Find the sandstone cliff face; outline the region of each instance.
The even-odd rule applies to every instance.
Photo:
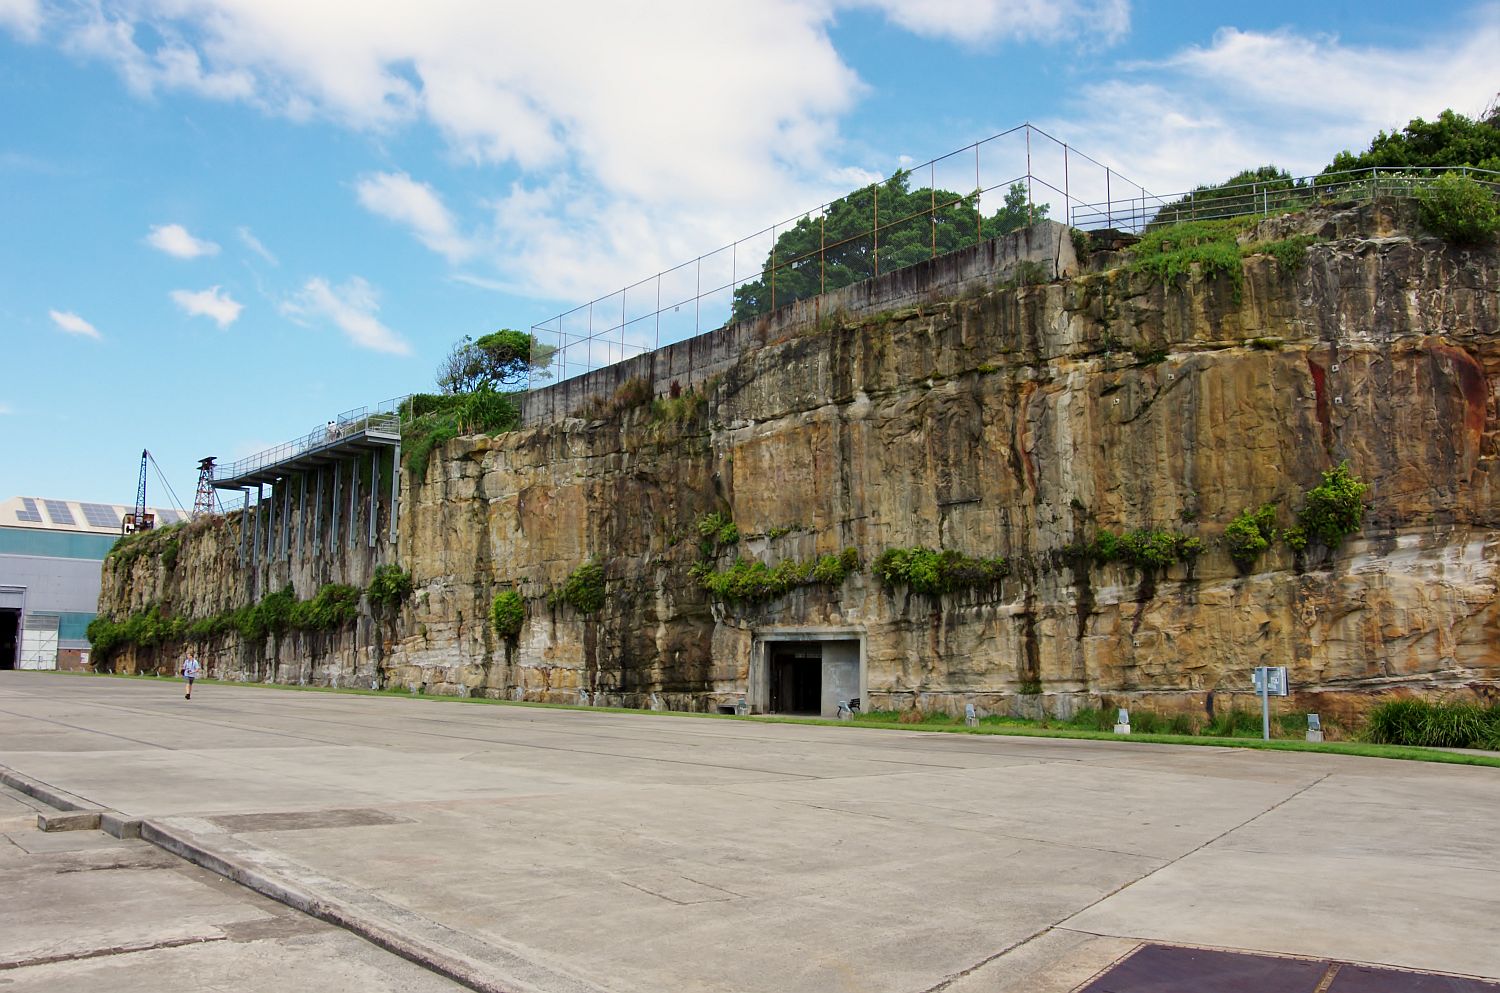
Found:
[[[1166,286],[1098,254],[1079,275],[1038,286],[997,287],[881,313],[780,328],[703,386],[708,402],[679,420],[641,406],[579,414],[500,437],[451,441],[420,482],[404,477],[397,560],[414,575],[418,591],[396,620],[362,625],[321,650],[322,667],[285,662],[276,677],[326,682],[354,675],[440,692],[701,709],[733,704],[750,691],[757,645],[771,634],[844,632],[862,643],[866,705],[1055,713],[1102,700],[1199,707],[1207,694],[1248,693],[1251,666],[1288,665],[1297,690],[1327,713],[1388,688],[1488,694],[1500,676],[1494,379],[1500,374],[1500,255],[1456,248],[1424,235],[1404,208],[1380,203],[1263,223],[1258,239],[1305,229],[1324,237],[1291,272],[1266,255],[1245,259],[1243,285],[1200,275]],[[1335,552],[1297,556],[1278,543],[1244,576],[1222,548],[1223,527],[1245,508],[1273,502],[1285,527],[1323,471],[1344,459],[1370,487],[1364,529]],[[743,538],[716,561],[753,556],[769,563],[856,548],[866,566],[836,589],[810,586],[756,606],[714,603],[689,571],[701,555],[695,523],[710,511],[733,517]],[[925,546],[1010,559],[1013,573],[997,589],[933,597],[879,584],[868,564],[891,546]],[[1206,553],[1153,578],[1118,565],[1090,566],[1068,551],[1104,528],[1162,527],[1199,536]],[[206,532],[194,545],[195,577],[174,592],[179,610],[202,613],[219,593],[215,570],[232,577],[221,534]],[[606,605],[594,616],[547,604],[544,594],[591,558],[606,570]],[[527,621],[514,645],[495,637],[486,617],[493,594],[512,584],[527,597]],[[130,577],[106,577],[102,606],[115,614],[160,594],[143,563]],[[258,675],[234,664],[243,646],[218,646],[222,671]]]

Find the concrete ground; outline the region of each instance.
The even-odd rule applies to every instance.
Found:
[[[138,818],[166,844],[231,864],[483,976],[499,990],[626,991],[1066,993],[1147,940],[1292,954],[1499,979],[1500,770],[1326,755],[1069,740],[981,737],[478,705],[201,685],[188,703],[177,684],[0,671],[0,765]],[[58,943],[114,941],[110,913],[69,914],[70,893],[35,889],[26,926]],[[345,961],[334,930],[300,935],[313,970]],[[244,895],[212,920],[233,932],[239,907],[274,916],[264,901]],[[323,990],[388,988],[316,972]],[[179,865],[173,885],[226,890]],[[0,942],[0,987],[17,973],[2,966],[22,950]],[[212,954],[207,943],[148,955]]]
[[[0,972],[0,990],[57,993],[109,990],[118,993],[194,993],[209,990],[237,993],[283,993],[290,989],[360,990],[375,993],[449,993],[463,988],[330,925],[324,924],[143,842],[118,840],[95,830],[45,834],[36,829],[36,813],[45,806],[0,786]]]

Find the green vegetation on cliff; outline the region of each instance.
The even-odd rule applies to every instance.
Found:
[[[875,561],[874,571],[885,585],[906,585],[912,592],[929,595],[938,595],[966,590],[992,588],[1010,574],[1010,566],[1005,557],[975,558],[954,550],[937,550],[920,547],[885,549]]]
[[[847,547],[842,553],[828,554],[809,560],[785,560],[772,567],[756,559],[737,559],[729,569],[721,571],[695,570],[703,586],[714,598],[726,601],[752,603],[775,599],[798,587],[818,585],[836,588],[861,567],[857,550]]]
[[[1361,530],[1364,510],[1363,497],[1370,487],[1353,475],[1346,460],[1334,468],[1322,472],[1323,482],[1307,492],[1303,509],[1299,512],[1297,528],[1305,538],[1315,539],[1331,550],[1337,549],[1345,538]]]
[[[1246,510],[1231,521],[1225,528],[1225,541],[1231,559],[1244,571],[1248,571],[1260,555],[1268,548],[1275,537],[1276,510],[1272,504],[1266,504],[1254,510]]]
[[[1011,184],[1000,207],[992,216],[980,218],[978,196],[927,187],[911,188],[911,172],[899,169],[884,183],[869,185],[831,202],[822,216],[806,215],[778,235],[762,266],[763,276],[734,288],[731,322],[745,320],[801,299],[834,290],[1019,229],[1046,217],[1049,207],[1029,204],[1024,183]],[[878,219],[878,246],[874,234]]]
[[[186,640],[203,641],[233,632],[248,642],[260,640],[271,634],[279,636],[290,630],[306,632],[326,632],[346,627],[358,617],[360,600],[363,592],[360,588],[343,584],[329,583],[322,586],[313,597],[300,601],[289,585],[262,598],[258,603],[202,617],[168,616],[160,604],[153,604],[120,620],[101,614],[91,621],[86,632],[93,650],[95,663],[106,663],[125,647],[146,648]]]
[[[1144,572],[1159,570],[1181,561],[1190,561],[1202,553],[1204,547],[1200,539],[1182,533],[1156,529],[1136,529],[1118,533],[1105,530],[1098,533],[1088,549],[1089,556],[1094,562],[1102,564],[1118,561]]]
[[[521,630],[525,617],[525,606],[522,596],[515,590],[505,590],[495,595],[491,604],[490,617],[492,627],[496,634],[505,640],[513,640],[517,638]]]
[[[556,607],[565,604],[572,607],[581,614],[587,615],[595,613],[603,607],[605,600],[605,577],[602,565],[596,561],[590,561],[576,568],[564,582],[562,586],[550,590],[547,595],[548,606]]]
[[[516,393],[501,392],[485,387],[471,392],[455,394],[414,394],[403,402],[401,410],[404,461],[414,487],[424,482],[432,450],[462,434],[498,434],[513,430],[520,426],[520,409]]]

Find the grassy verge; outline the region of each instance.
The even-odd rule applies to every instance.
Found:
[[[199,679],[196,684],[279,690],[428,700],[438,702],[605,713],[681,717],[716,720],[956,734],[1112,741],[1123,744],[1158,744],[1244,748],[1276,751],[1307,752],[1500,768],[1500,757],[1447,751],[1431,748],[1352,742],[1311,743],[1296,740],[1166,734],[1135,734],[1120,737],[1110,732],[1073,728],[1043,727],[1018,719],[1005,719],[971,728],[959,721],[943,723],[904,723],[864,718],[854,723],[815,718],[729,715],[672,711],[646,711],[630,708],[504,700],[486,698],[414,694],[403,689],[383,690],[306,686]],[[181,677],[64,672],[60,675],[144,681],[176,681]]]

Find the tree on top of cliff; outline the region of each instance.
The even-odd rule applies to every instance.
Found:
[[[456,394],[517,385],[525,381],[529,373],[545,375],[545,370],[556,349],[538,342],[535,336],[511,329],[502,329],[476,339],[466,336],[450,352],[437,369],[437,382],[443,393]]]
[[[1467,166],[1500,171],[1500,110],[1492,109],[1478,120],[1450,110],[1445,110],[1432,122],[1416,117],[1401,131],[1381,132],[1372,140],[1369,149],[1357,155],[1346,150],[1337,155],[1323,174],[1362,168],[1447,167]]]
[[[1161,225],[1193,220],[1208,220],[1244,214],[1246,202],[1253,202],[1264,193],[1299,188],[1301,184],[1297,183],[1288,171],[1272,164],[1241,170],[1221,183],[1197,186],[1188,194],[1161,207],[1148,224],[1148,229]]]
[[[870,185],[831,202],[821,218],[808,214],[778,235],[762,267],[762,277],[734,288],[731,322],[747,319],[794,301],[847,286],[877,275],[875,227],[879,208],[878,272],[885,273],[1012,231],[1047,217],[1048,205],[1029,205],[1025,183],[1010,184],[1002,205],[992,216],[980,219],[977,197],[931,187],[910,188],[910,170],[899,170],[883,183]]]

